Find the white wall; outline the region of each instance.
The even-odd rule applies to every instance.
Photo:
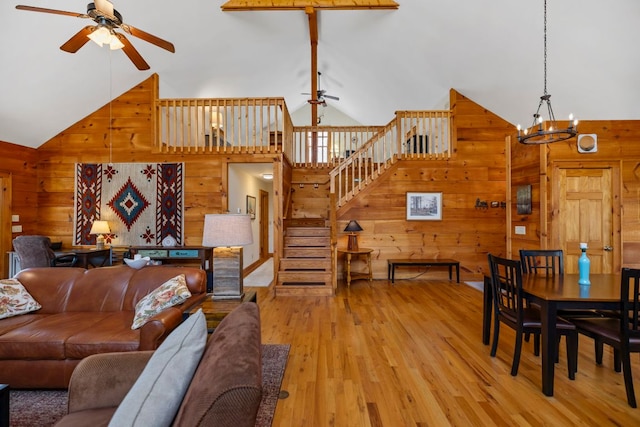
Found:
[[[345,114],[337,108],[330,104],[328,99],[326,108],[320,105],[317,108],[317,112],[321,119],[320,125],[325,126],[360,126],[361,124]],[[310,126],[316,124],[311,122],[311,105],[308,104],[303,107],[295,111],[290,113],[292,121],[295,126]],[[390,121],[393,117],[391,115],[389,119]]]
[[[228,204],[230,213],[241,213],[246,214],[246,197],[251,196],[256,198],[256,219],[251,221],[253,234],[253,244],[244,247],[243,252],[243,265],[245,268],[257,261],[260,255],[259,239],[260,207],[259,190],[267,191],[269,199],[269,217],[267,219],[269,226],[268,252],[273,253],[273,188],[272,181],[265,181],[259,177],[253,176],[250,172],[254,164],[229,164],[228,177]]]

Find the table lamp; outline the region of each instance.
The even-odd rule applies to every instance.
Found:
[[[96,240],[96,249],[100,250],[105,248],[105,241],[104,234],[109,234],[111,231],[108,222],[103,220],[97,220],[93,222],[89,235],[90,234],[97,235]]]
[[[348,239],[348,244],[347,249],[350,251],[358,251],[358,243],[357,236],[356,232],[363,231],[360,225],[355,220],[351,220],[343,231],[349,232]]]
[[[240,299],[243,295],[243,246],[254,243],[250,216],[237,214],[205,214],[202,246],[213,247],[213,300]]]

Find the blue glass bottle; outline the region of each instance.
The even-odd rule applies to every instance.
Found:
[[[586,253],[587,247],[581,245],[582,254],[578,261],[579,277],[579,285],[590,285],[589,275],[590,269],[590,261]]]

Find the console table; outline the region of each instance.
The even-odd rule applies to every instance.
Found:
[[[207,292],[211,292],[212,282],[213,264],[212,260],[213,248],[201,246],[178,246],[174,247],[152,246],[134,246],[129,248],[132,257],[137,254],[143,257],[148,257],[154,261],[159,261],[163,264],[178,264],[182,265],[197,264],[207,272]]]

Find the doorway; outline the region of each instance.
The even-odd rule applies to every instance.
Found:
[[[255,204],[255,211],[252,217],[253,244],[244,247],[243,254],[243,262],[246,272],[250,271],[260,265],[273,251],[273,203],[274,193],[272,176],[273,172],[273,163],[240,163],[228,162],[228,210],[232,213],[247,213],[249,200]]]
[[[610,162],[579,163],[573,162],[556,162],[553,169],[553,195],[552,208],[554,245],[565,252],[565,273],[578,273],[578,259],[581,254],[580,243],[587,243],[592,273],[612,273],[620,270],[622,258],[620,232],[620,163]]]

